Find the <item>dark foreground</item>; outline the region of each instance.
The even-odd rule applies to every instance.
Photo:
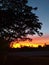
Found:
[[[14,54],[0,54],[0,65],[49,65],[49,55],[44,56],[44,55],[35,56],[31,56],[27,55],[29,56],[25,55],[22,55],[18,54],[20,55],[16,54],[18,55]]]

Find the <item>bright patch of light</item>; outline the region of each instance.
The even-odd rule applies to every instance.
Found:
[[[15,41],[11,42],[10,45],[11,48],[21,48],[26,46],[27,47],[35,47],[35,48],[39,46],[38,44],[34,44],[31,42],[27,40],[28,41],[18,41],[20,42]],[[44,46],[42,45],[41,45],[42,47]]]

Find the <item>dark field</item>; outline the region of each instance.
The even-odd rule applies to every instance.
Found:
[[[19,55],[21,54],[17,55],[13,55],[11,54],[5,55],[7,54],[3,54],[1,55],[0,56],[0,65],[49,65],[49,56],[27,56],[25,55],[26,56]]]

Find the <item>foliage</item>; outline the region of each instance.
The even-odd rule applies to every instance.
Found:
[[[12,40],[20,38],[21,39],[27,39],[26,36],[27,34],[32,35],[34,35],[36,33],[41,36],[42,34],[43,33],[39,32],[39,28],[41,31],[41,27],[42,23],[40,22],[39,21],[38,16],[36,16],[36,14],[30,11],[35,10],[37,10],[37,7],[33,8],[27,5],[27,2],[29,1],[25,0],[1,0],[0,3],[0,38],[10,41],[12,41]]]

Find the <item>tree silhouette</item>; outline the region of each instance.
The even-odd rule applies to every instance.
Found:
[[[27,34],[32,35],[34,35],[36,33],[41,36],[43,34],[38,30],[41,30],[41,26],[42,24],[43,23],[39,22],[38,16],[36,16],[36,14],[30,11],[35,10],[37,10],[37,7],[33,8],[27,5],[28,0],[1,0],[0,3],[0,38],[1,38],[8,41],[8,42],[13,40],[18,39],[18,38],[24,40],[22,39],[27,39],[26,36]],[[29,39],[29,38],[28,37],[28,39]]]

